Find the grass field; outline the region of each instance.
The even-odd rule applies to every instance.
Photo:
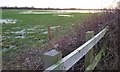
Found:
[[[1,51],[3,51],[2,55],[3,57],[3,69],[9,69],[7,68],[16,69],[35,69],[33,68],[27,68],[28,64],[24,63],[25,58],[30,58],[31,60],[30,66],[34,67],[37,65],[39,65],[40,61],[41,58],[37,56],[40,56],[40,51],[41,45],[45,44],[47,41],[47,29],[48,25],[50,25],[52,30],[52,39],[56,38],[56,36],[62,36],[67,33],[71,33],[74,31],[72,25],[79,24],[86,18],[88,18],[92,16],[92,13],[88,13],[70,12],[62,12],[58,11],[44,10],[2,10],[2,20],[7,21],[5,22],[0,23],[2,26],[2,47]],[[59,32],[55,29],[59,26],[60,27],[60,31]],[[21,67],[25,65],[27,67]],[[35,64],[34,66],[31,64]],[[38,49],[39,47],[39,51]]]
[[[88,13],[71,13],[73,12],[65,13],[57,13],[57,11],[50,11],[46,10],[48,11],[42,10],[2,10],[2,19],[10,19],[17,20],[16,23],[12,24],[13,23],[6,23],[8,24],[4,23],[2,25],[2,32],[3,38],[2,43],[3,41],[2,49],[7,49],[16,47],[19,48],[22,46],[31,46],[29,47],[40,46],[42,44],[44,44],[47,40],[47,29],[48,25],[49,25],[54,28],[56,27],[54,26],[60,26],[62,31],[61,32],[63,35],[65,31],[66,30],[71,29],[72,25],[73,24],[77,24],[81,22],[84,18],[89,17],[92,15]],[[30,13],[26,14],[24,13],[31,12],[29,11],[35,12],[35,13]],[[55,33],[55,29],[53,29],[53,33]],[[64,16],[64,15],[68,15],[69,16]],[[40,12],[38,13],[36,13],[36,12]],[[62,16],[57,16],[60,15]]]

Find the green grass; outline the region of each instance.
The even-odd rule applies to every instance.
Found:
[[[2,18],[18,19],[16,20],[19,20],[15,23],[17,24],[3,24],[2,26],[2,30],[3,36],[10,36],[13,38],[9,38],[5,39],[3,37],[3,46],[1,47],[5,48],[9,48],[10,45],[14,45],[19,48],[21,48],[23,46],[27,46],[31,48],[36,46],[39,47],[47,41],[47,34],[42,34],[43,30],[42,32],[41,29],[46,29],[45,31],[47,31],[47,26],[49,25],[52,26],[57,26],[57,25],[61,26],[62,30],[61,28],[62,32],[61,30],[62,35],[64,35],[64,33],[66,30],[70,30],[72,26],[72,24],[78,24],[86,18],[90,17],[93,14],[87,13],[62,13],[65,14],[74,16],[72,17],[64,17],[56,16],[59,14],[18,14],[21,12],[26,11],[30,11],[28,10],[2,10]],[[25,38],[21,39],[15,39],[14,37],[17,35],[13,34],[10,33],[8,34],[4,33],[6,32],[14,32],[19,31],[24,29],[27,32],[32,32],[34,33],[26,34],[25,33]],[[35,9],[35,12],[46,12],[49,10],[45,11],[39,10],[36,11]],[[33,29],[33,28],[35,29],[33,30],[26,30],[29,29]],[[45,41],[40,42],[38,41],[43,40]],[[33,27],[38,27],[36,28]],[[49,12],[51,12],[50,10]],[[53,33],[55,33],[54,31]]]

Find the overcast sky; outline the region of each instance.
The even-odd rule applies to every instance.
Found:
[[[46,8],[50,7],[55,8],[101,8],[114,7],[116,4],[116,2],[120,1],[120,0],[0,0],[0,7],[3,6],[11,6],[12,7],[13,6],[22,7],[26,6],[29,7],[33,6],[39,8]]]

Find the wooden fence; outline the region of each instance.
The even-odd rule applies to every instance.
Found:
[[[94,49],[93,47],[98,43],[100,39],[104,37],[104,36],[107,31],[107,27],[105,28],[97,34],[94,36],[94,32],[92,31],[90,31],[86,32],[86,41],[88,41],[81,46],[72,52],[68,55],[66,57],[62,58],[62,56],[61,52],[55,51],[57,50],[52,50],[48,52],[44,53],[44,70],[45,68],[44,72],[49,72],[55,70],[62,70],[66,71],[68,70],[77,62],[85,55],[85,69],[86,67],[85,71],[92,70],[94,70],[95,67],[100,60],[103,52],[104,50],[104,48],[101,48],[100,52],[94,57],[93,56]]]

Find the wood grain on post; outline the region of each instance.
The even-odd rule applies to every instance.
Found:
[[[92,61],[94,56],[93,55],[94,48],[92,48],[85,56],[85,68],[87,68],[91,61]],[[87,31],[85,37],[86,35],[86,41],[87,41],[93,37],[94,37],[94,31]]]
[[[95,57],[92,62],[92,63],[89,64],[89,65],[84,72],[91,72],[88,70],[94,70],[97,65],[102,57],[103,56],[104,58],[105,54],[105,50],[107,43],[107,41],[105,41],[102,47],[101,48],[101,49],[97,55]]]

